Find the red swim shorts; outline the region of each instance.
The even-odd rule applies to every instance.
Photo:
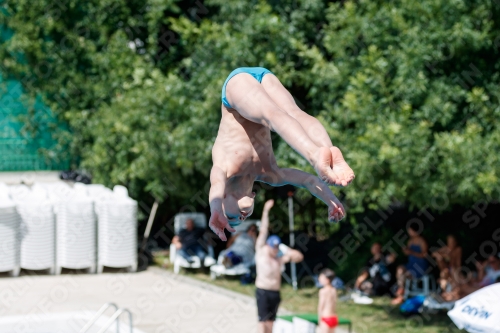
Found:
[[[338,318],[337,316],[334,316],[330,317],[322,317],[321,320],[326,323],[329,328],[332,328],[337,326],[338,324]]]

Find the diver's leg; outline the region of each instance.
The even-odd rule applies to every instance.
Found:
[[[271,74],[268,74],[263,77],[261,84],[270,97],[278,107],[286,112],[291,116],[297,120],[307,133],[313,142],[314,141],[318,147],[332,147],[333,145],[323,125],[314,117],[301,110],[296,104],[294,99],[287,89],[284,87],[276,76]]]
[[[299,121],[283,110],[272,100],[261,84],[248,74],[243,73],[235,76],[228,82],[226,89],[226,97],[233,108],[237,110],[240,115],[249,120],[267,127],[276,132],[294,149],[311,163],[322,180],[329,184],[342,186],[346,186],[354,177],[352,171],[345,162],[338,148],[329,146],[318,146],[309,136],[299,122]]]
[[[301,110],[296,104],[294,99],[290,93],[282,84],[276,76],[271,74],[266,74],[262,80],[262,85],[270,97],[280,109],[282,109],[299,122],[311,139],[319,147],[329,147],[331,155],[330,166],[338,177],[346,177],[349,184],[354,178],[354,174],[352,170],[345,161],[339,148],[333,146],[331,140],[322,124],[314,117]]]

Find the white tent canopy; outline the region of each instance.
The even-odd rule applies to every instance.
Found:
[[[500,283],[496,283],[491,286],[485,287],[463,298],[456,302],[454,308],[448,312],[448,316],[452,319],[459,329],[464,329],[468,332],[473,333],[500,333]]]

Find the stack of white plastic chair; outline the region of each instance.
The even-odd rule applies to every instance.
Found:
[[[20,201],[24,199],[32,194],[31,190],[25,185],[11,185],[13,186],[8,186],[8,189],[11,199],[15,201],[15,202]]]
[[[108,189],[104,189],[97,186],[92,187],[88,185],[94,201],[98,224],[98,252],[97,269],[98,273],[103,272],[103,266],[117,268],[126,268],[130,271],[137,271],[137,202],[129,197],[127,189],[120,185],[115,186],[112,192]]]
[[[88,184],[90,185],[85,185],[87,192],[88,196],[94,200],[99,200],[99,198],[101,198],[105,199],[110,197],[113,193],[113,191],[101,184]]]
[[[19,185],[10,187],[10,194],[16,205],[21,220],[20,247],[20,264],[21,268],[33,270],[42,270],[49,269],[52,275],[55,271],[55,219],[52,201],[48,198],[46,193],[43,188],[37,187],[30,191],[26,186]]]
[[[49,196],[53,199],[56,216],[57,233],[56,242],[57,246],[56,265],[55,273],[60,275],[62,268],[77,269],[86,269],[90,272],[96,272],[96,237],[97,227],[93,201],[88,197],[85,185],[77,183],[71,188],[65,184],[61,184],[50,189]]]
[[[9,272],[11,276],[18,276],[20,271],[19,233],[20,223],[20,218],[17,212],[14,202],[10,199],[9,192],[9,188],[4,184],[0,182],[0,262],[0,272]]]

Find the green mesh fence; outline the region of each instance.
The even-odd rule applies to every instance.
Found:
[[[63,170],[69,168],[69,161],[65,160],[61,160],[58,156],[47,156],[42,154],[42,150],[49,151],[56,143],[52,136],[51,130],[57,122],[48,109],[39,101],[35,102],[34,109],[35,110],[34,117],[41,120],[36,137],[31,136],[23,132],[23,117],[26,119],[28,112],[21,100],[23,92],[20,82],[13,80],[2,81],[0,76],[0,171],[19,171],[42,170]]]
[[[56,142],[52,136],[54,129],[60,129],[64,130],[64,124],[59,123],[48,108],[39,99],[33,105],[32,122],[37,127],[37,132],[36,136],[24,133],[23,128],[28,115],[28,111],[25,104],[22,103],[23,91],[20,81],[5,79],[0,71],[0,171],[58,170],[69,169],[69,160],[65,160],[53,153]],[[0,43],[7,41],[13,36],[13,31],[0,26]],[[43,155],[41,151],[52,151],[52,153]],[[6,14],[5,11],[0,10],[0,14]],[[22,56],[21,54],[18,61],[22,61]]]

